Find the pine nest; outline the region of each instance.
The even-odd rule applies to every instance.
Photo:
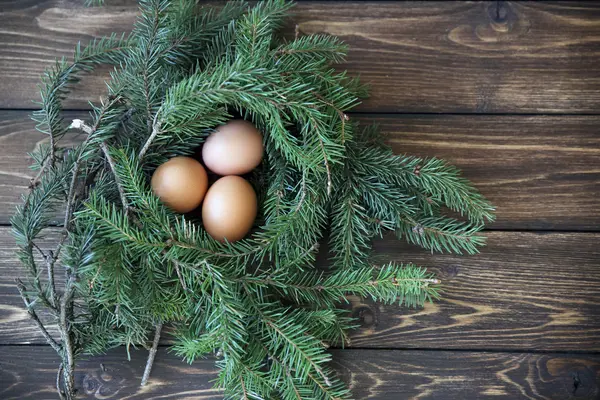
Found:
[[[344,346],[348,331],[358,323],[339,308],[346,295],[366,296],[376,301],[417,306],[437,296],[438,280],[421,268],[408,263],[374,265],[370,258],[371,239],[389,232],[431,251],[475,253],[485,240],[476,233],[493,217],[493,207],[453,167],[440,160],[393,154],[374,127],[361,128],[346,113],[366,95],[362,84],[332,66],[343,61],[348,48],[335,37],[323,35],[299,35],[286,41],[278,33],[292,4],[281,0],[259,2],[253,8],[237,1],[220,8],[197,8],[194,1],[141,0],[140,15],[130,35],[114,35],[77,47],[72,60],[62,59],[46,72],[41,87],[41,109],[33,117],[50,141],[32,154],[37,175],[12,222],[27,280],[18,284],[29,313],[62,360],[57,387],[62,398],[73,398],[76,391],[73,372],[78,355],[100,353],[113,346],[144,346],[154,337],[144,381],[148,378],[163,324],[170,324],[177,340],[172,349],[188,362],[211,353],[220,372],[216,383],[228,398],[336,399],[351,397],[346,385],[327,367],[329,345]],[[252,122],[263,132],[266,157],[251,177],[261,206],[253,234],[235,243],[222,243],[209,237],[196,217],[173,213],[150,191],[149,178],[156,167],[173,156],[193,154],[213,130],[236,115]],[[89,121],[63,122],[61,103],[78,77],[105,63],[115,66],[102,102],[93,106]],[[65,218],[59,242],[53,251],[43,251],[35,241],[50,227],[58,209]],[[67,150],[59,144],[68,129],[81,129],[85,135],[83,143]],[[59,328],[60,338],[50,335],[36,313],[43,308],[50,312]],[[324,263],[315,266],[322,241],[328,242]],[[60,286],[54,275],[60,269],[68,276]]]

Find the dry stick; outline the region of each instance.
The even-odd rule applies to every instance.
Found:
[[[58,393],[61,400],[65,400],[66,399],[64,393],[61,388],[60,385],[61,376],[63,372],[63,363],[61,362],[58,369],[57,373],[56,382],[56,388]]]
[[[37,244],[31,240],[30,242],[32,247],[36,249],[45,260],[47,256]]]
[[[160,110],[159,110],[154,117],[154,119],[152,125],[152,131],[151,135],[150,135],[142,148],[139,153],[138,156],[139,159],[142,159],[145,154],[148,150],[151,144],[158,134],[160,129],[160,124],[157,120],[158,116]]]
[[[60,354],[62,350],[60,345],[55,341],[46,329],[42,323],[34,309],[26,292],[26,287],[20,279],[16,279],[17,288],[25,305],[30,317],[38,327],[44,337],[48,343],[56,352]]]
[[[179,262],[174,260],[173,263],[178,277],[183,289],[186,291],[188,290],[185,282],[182,277],[179,266],[180,263]]]
[[[49,126],[50,146],[50,152],[48,156],[49,157],[48,164],[50,168],[54,167],[54,157],[56,149],[56,143],[54,135],[50,126]]]
[[[325,166],[326,167],[327,177],[327,194],[330,195],[331,193],[332,185],[332,181],[330,168],[329,163],[327,159],[327,155],[325,151],[323,140],[319,137],[319,142],[323,153]]]
[[[49,254],[45,258],[47,269],[48,278],[50,291],[50,300],[54,307],[58,306],[57,305],[57,301],[56,288],[54,274],[54,267],[56,260],[52,251],[49,251]]]
[[[332,179],[331,172],[329,164],[327,157],[327,154],[325,150],[324,143],[321,137],[317,134],[322,153],[323,153],[324,161],[325,166],[327,175],[327,195],[331,195],[332,185]],[[313,117],[309,118],[311,119],[312,124],[316,129],[317,125],[317,124]]]
[[[141,386],[145,386],[149,378],[152,368],[156,354],[158,345],[160,340],[163,323],[156,323],[156,329],[152,347],[149,352],[148,358],[142,379]]]
[[[302,191],[300,199],[298,202],[297,206],[295,207],[294,212],[297,213],[301,208],[305,200],[306,194],[306,182],[304,174],[303,173],[302,182]]]
[[[313,91],[314,92],[310,92],[316,97],[323,103],[329,106],[335,110],[338,115],[340,119],[342,124],[341,129],[341,141],[343,145],[345,142],[345,123],[350,120],[350,117],[332,103],[328,101],[322,96],[318,93]]]
[[[66,361],[64,364],[64,372],[63,377],[65,384],[66,393],[69,398],[73,397],[76,391],[73,372],[75,367],[73,345],[71,336],[69,330],[70,323],[67,319],[67,310],[70,309],[69,304],[73,298],[75,282],[72,275],[66,283],[66,288],[61,301],[59,323]]]
[[[248,396],[246,387],[244,382],[243,377],[244,376],[240,375],[241,387],[242,387],[243,395],[243,399],[248,400],[249,398]]]
[[[107,146],[105,142],[101,142],[100,146],[105,156],[113,174],[115,178],[115,180],[119,193],[122,203],[124,211],[126,218],[128,215],[129,207],[124,190],[119,177],[116,171],[116,166],[113,159],[110,154]]]
[[[57,311],[56,298],[56,288],[54,276],[54,263],[53,252],[49,250],[49,254],[44,253],[40,247],[36,243],[30,240],[31,247],[36,249],[44,259],[46,264],[50,291],[50,298],[46,301]],[[46,298],[41,300],[45,303]]]

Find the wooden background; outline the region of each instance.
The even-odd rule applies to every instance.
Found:
[[[352,48],[346,67],[371,85],[372,95],[351,117],[379,123],[397,152],[443,157],[464,169],[465,173],[498,208],[498,221],[488,228],[489,244],[480,255],[469,257],[433,254],[389,239],[375,243],[380,257],[420,263],[437,271],[444,283],[443,300],[419,310],[376,305],[355,297],[349,311],[361,319],[363,327],[354,334],[351,348],[334,351],[335,366],[359,399],[600,399],[600,3],[440,2],[415,3],[393,2],[301,2],[290,25],[297,23],[303,33],[327,32],[342,37]],[[0,0],[0,399],[55,399],[53,384],[58,359],[26,316],[12,280],[20,274],[8,220],[31,178],[27,153],[47,138],[36,132],[28,116],[38,96],[36,85],[41,73],[57,56],[70,53],[76,41],[130,28],[137,11],[133,0],[108,1],[106,9],[82,9],[82,0]],[[138,389],[146,352],[135,352],[129,363],[122,348],[80,363],[77,381],[84,399],[219,399],[220,393],[211,389],[212,359],[186,366],[161,347],[149,388]],[[70,115],[85,115],[86,100],[97,100],[103,88],[103,76],[87,78],[68,105]]]

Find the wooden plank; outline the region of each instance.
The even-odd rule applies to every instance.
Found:
[[[427,305],[423,310],[401,310],[396,307],[373,305],[357,299],[352,304],[353,314],[361,317],[364,326],[353,339],[353,345],[359,347],[471,349],[570,351],[600,351],[600,247],[600,234],[509,232],[488,232],[488,245],[477,256],[433,255],[414,247],[390,240],[375,242],[376,259],[382,261],[412,262],[433,269],[443,282],[442,301]]]
[[[599,116],[510,116],[422,115],[368,116],[354,116],[362,122],[379,124],[396,152],[443,158],[463,169],[464,173],[497,207],[498,220],[491,227],[496,229],[569,230],[598,230],[600,225],[600,153]],[[31,161],[27,154],[47,137],[36,131],[26,112],[0,111],[0,224],[6,224],[27,187],[33,174],[28,167]],[[87,117],[85,113],[67,113],[66,118]],[[69,144],[77,138],[68,136]]]
[[[600,106],[600,71],[597,67],[600,35],[600,7],[598,3],[464,2],[354,2],[339,5],[323,2],[300,3],[290,27],[296,22],[300,31],[308,34],[322,32],[338,35],[352,47],[346,66],[354,74],[360,74],[372,89],[372,96],[360,109],[364,111],[409,112],[548,113],[597,113]],[[30,108],[32,99],[38,99],[36,85],[41,72],[58,56],[68,55],[77,40],[88,41],[91,37],[130,29],[136,13],[135,1],[115,0],[102,9],[83,9],[79,0],[28,0],[7,3],[0,14],[0,94],[0,108]],[[78,90],[68,107],[86,108],[88,99],[94,99],[104,90],[101,77],[86,79],[84,90]]]
[[[600,271],[598,267],[600,234],[581,233],[577,234],[556,233],[546,234],[511,232],[489,232],[488,245],[478,256],[432,255],[425,251],[389,238],[375,242],[376,261],[414,262],[434,270],[443,282],[443,299],[433,304],[427,304],[424,309],[410,309],[376,304],[357,298],[351,298],[347,307],[351,315],[360,318],[363,327],[352,335],[351,347],[370,348],[469,349],[529,351],[600,351]],[[28,319],[13,283],[15,277],[21,275],[8,229],[2,227],[0,234],[0,344],[18,344],[45,343],[36,328]],[[38,243],[44,249],[49,248],[53,238]]]
[[[499,399],[592,400],[598,398],[600,377],[600,355],[527,354],[456,352],[339,350],[333,352],[334,366],[340,375],[351,386],[355,399]],[[181,362],[174,355],[165,353],[164,348],[159,350],[149,384],[143,389],[139,387],[146,356],[145,351],[133,351],[131,362],[126,362],[125,349],[111,350],[107,355],[94,357],[79,363],[76,381],[81,399],[206,399],[222,399],[222,393],[213,389],[210,381],[217,376],[212,360],[202,360],[190,366]],[[56,398],[54,384],[58,358],[50,347],[25,347],[5,346],[0,364],[0,397],[6,400],[30,398],[41,399]]]

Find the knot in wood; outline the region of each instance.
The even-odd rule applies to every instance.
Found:
[[[352,311],[352,317],[357,318],[360,322],[361,328],[370,328],[378,324],[378,316],[376,310],[369,306],[364,304],[355,307]]]

